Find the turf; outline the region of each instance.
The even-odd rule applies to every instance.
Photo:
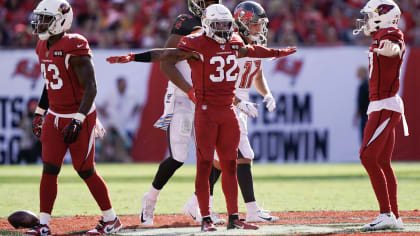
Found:
[[[350,210],[377,210],[378,206],[367,176],[361,164],[304,164],[295,165],[289,164],[283,165],[253,165],[256,198],[260,205],[269,210],[277,212],[281,211]],[[150,187],[157,165],[153,164],[100,164],[96,167],[108,184],[113,205],[117,213],[123,215],[138,214],[141,203],[141,197]],[[38,213],[39,209],[39,182],[42,169],[41,165],[29,165],[27,166],[0,166],[0,217],[6,217],[15,210],[25,209]],[[91,215],[99,215],[100,211],[84,183],[77,175],[70,165],[64,165],[59,178],[58,194],[53,213],[54,216]],[[161,193],[155,213],[160,214],[181,213],[184,204],[194,191],[195,165],[187,165],[180,168]],[[399,183],[399,205],[401,210],[413,210],[418,209],[420,201],[420,163],[393,163]],[[226,212],[225,204],[220,184],[218,183],[215,190],[215,201],[214,205],[217,212]],[[245,209],[240,196],[240,211],[244,213]]]

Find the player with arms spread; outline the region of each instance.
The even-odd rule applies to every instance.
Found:
[[[272,222],[278,220],[278,217],[269,214],[269,212],[261,209],[256,202],[255,198],[251,165],[254,155],[253,151],[248,138],[247,125],[247,116],[254,117],[258,116],[258,109],[249,102],[249,92],[252,84],[256,87],[257,91],[264,97],[264,101],[267,109],[271,112],[275,111],[276,103],[268,86],[262,71],[261,59],[244,57],[237,60],[240,69],[236,86],[235,96],[241,101],[234,108],[238,118],[241,133],[238,151],[238,159],[237,176],[242,195],[247,208],[246,222]],[[252,1],[240,2],[235,8],[234,13],[235,22],[239,29],[239,34],[246,44],[266,45],[267,27],[268,20],[266,16],[265,11],[261,5]],[[195,215],[198,206],[195,193],[185,205],[184,211],[188,210],[189,214],[196,219],[201,219],[201,215]],[[214,165],[218,169],[220,169],[219,159],[216,152],[215,157]],[[216,178],[210,179],[210,189],[214,185],[219,175],[215,175]],[[249,107],[248,111],[242,107]]]
[[[226,199],[229,217],[228,229],[238,228],[255,229],[259,227],[240,221],[238,215],[236,164],[240,131],[236,115],[233,110],[234,90],[239,71],[237,58],[246,57],[264,58],[281,57],[295,52],[296,48],[278,49],[270,49],[257,45],[251,45],[245,46],[243,41],[237,34],[233,34],[233,17],[227,8],[219,4],[214,4],[207,8],[202,19],[204,31],[183,37],[179,44],[177,49],[155,49],[135,55],[135,61],[149,62],[154,61],[166,61],[168,66],[166,75],[175,85],[187,94],[192,101],[196,103],[194,120],[197,148],[197,164],[196,191],[202,217],[202,231],[216,231],[210,216],[209,201],[209,179],[215,149],[219,153],[222,172],[222,186]],[[176,67],[176,62],[187,59],[191,69],[191,75],[193,87],[186,81]],[[118,62],[131,56],[107,58],[111,62]]]
[[[102,218],[96,228],[86,233],[93,235],[116,233],[122,226],[111,205],[107,187],[104,181],[95,169],[94,157],[95,145],[95,139],[96,111],[94,101],[97,92],[94,68],[91,60],[92,54],[87,41],[84,37],[78,34],[72,34],[64,33],[70,29],[73,18],[72,8],[66,0],[42,0],[34,11],[35,18],[31,23],[35,32],[40,38],[36,47],[36,51],[45,81],[45,85],[33,122],[33,130],[35,135],[41,138],[42,150],[43,172],[40,185],[40,224],[25,233],[27,235],[51,235],[49,224],[52,210],[57,194],[57,180],[65,154],[69,148],[72,159],[72,163],[74,168],[87,185],[91,193],[102,211]],[[48,111],[44,122],[44,112]]]
[[[380,214],[375,220],[363,226],[363,230],[403,229],[403,223],[398,211],[397,196],[397,181],[391,165],[392,154],[395,142],[395,128],[402,118],[403,122],[405,135],[408,135],[408,128],[405,120],[402,99],[398,96],[400,71],[405,51],[405,45],[403,33],[398,27],[401,12],[397,4],[391,0],[369,0],[361,11],[365,18],[358,20],[359,25],[353,33],[357,34],[363,31],[366,36],[372,36],[373,40],[369,52],[369,95],[370,102],[367,113],[369,117],[364,132],[364,136],[360,152],[360,159],[368,174],[377,199],[380,207]]]
[[[155,206],[159,195],[163,188],[176,171],[187,160],[193,135],[194,103],[189,99],[187,94],[170,81],[168,81],[168,85],[164,100],[164,113],[154,125],[157,128],[163,129],[167,132],[167,136],[169,151],[169,157],[161,162],[155,176],[149,191],[145,193],[142,199],[142,204],[139,216],[141,223],[148,226],[153,224]],[[188,0],[189,13],[178,16],[173,25],[170,36],[165,45],[166,48],[176,48],[179,42],[183,37],[201,29],[201,16],[206,7],[212,4],[221,3],[221,0]],[[111,57],[107,59],[110,63],[124,63],[132,61],[142,61],[141,54],[131,54],[122,56]],[[176,68],[191,85],[191,70],[189,65],[185,59],[177,63]],[[161,70],[167,75],[171,73],[170,68],[167,61],[161,61]],[[220,218],[212,212],[212,218],[216,225],[225,223],[224,219]],[[197,219],[201,222],[201,218]]]

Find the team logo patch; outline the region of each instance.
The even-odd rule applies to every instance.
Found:
[[[239,50],[240,46],[239,44],[232,44],[230,45],[232,50]]]
[[[63,57],[64,54],[62,50],[56,50],[58,51],[54,51],[53,54],[54,57]]]
[[[239,9],[235,14],[234,18],[238,18],[242,21],[243,21],[247,22],[251,20],[253,13],[252,11],[246,11],[242,9]]]
[[[382,4],[374,11],[377,13],[381,16],[381,15],[386,14],[394,8],[394,6],[392,5],[386,4]]]
[[[69,12],[70,10],[70,6],[68,4],[64,3],[62,3],[59,7],[58,11],[62,13],[63,15]]]

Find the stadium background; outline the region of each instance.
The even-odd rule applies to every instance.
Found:
[[[260,117],[249,122],[250,139],[255,149],[257,162],[358,162],[358,147],[360,143],[358,129],[352,122],[356,106],[356,93],[358,84],[356,73],[359,66],[367,66],[368,62],[366,51],[370,41],[364,36],[354,37],[351,32],[364,0],[261,0],[270,20],[269,45],[278,47],[297,45],[300,51],[292,56],[280,60],[264,62],[264,71],[278,106],[276,113],[268,114],[260,105]],[[178,14],[186,11],[186,0],[72,0],[74,18],[72,32],[80,33],[87,37],[93,50],[98,86],[97,104],[106,110],[106,101],[112,101],[117,78],[127,79],[127,98],[114,106],[130,111],[111,110],[107,112],[119,115],[127,113],[126,119],[119,121],[118,129],[124,129],[122,133],[131,132],[125,137],[132,140],[124,143],[124,148],[129,148],[130,157],[111,161],[157,162],[165,158],[167,152],[165,132],[152,128],[153,123],[161,115],[167,79],[161,74],[158,64],[131,63],[126,65],[110,65],[105,62],[106,57],[153,47],[162,47],[168,35],[173,21]],[[32,36],[29,21],[32,10],[39,1],[23,0],[0,0],[0,62],[0,164],[25,163],[18,155],[25,140],[25,131],[21,124],[26,115],[28,102],[39,97],[43,84],[34,48],[37,38]],[[408,48],[402,72],[400,93],[405,103],[406,114],[411,136],[403,137],[401,124],[397,129],[396,160],[420,160],[419,134],[420,128],[417,121],[420,115],[416,103],[420,86],[418,82],[420,51],[417,47],[420,43],[420,0],[400,0],[399,3],[404,14],[400,25],[406,36]],[[115,148],[114,143],[106,144],[98,141],[97,160],[108,161],[100,156],[109,149]],[[232,10],[239,1],[225,0],[222,2]],[[263,102],[254,90],[251,98],[258,103]],[[130,112],[133,107],[140,108],[131,117]],[[190,156],[189,161],[194,163],[194,158]]]

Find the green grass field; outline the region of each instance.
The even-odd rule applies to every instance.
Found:
[[[341,210],[377,210],[378,206],[366,172],[360,164],[317,164],[297,165],[288,164],[284,165],[254,165],[254,180],[257,202],[266,209],[275,212],[284,211]],[[101,164],[96,167],[108,184],[113,206],[117,213],[121,215],[129,215],[138,214],[141,203],[141,197],[150,187],[154,175],[157,169],[157,164]],[[29,166],[0,166],[0,218],[6,217],[15,210],[24,209],[39,213],[39,184],[42,168],[39,164]],[[99,215],[100,211],[84,183],[70,165],[64,165],[59,178],[58,194],[53,212],[53,216],[92,215]],[[155,213],[162,214],[181,213],[184,204],[194,191],[195,165],[186,165],[178,170],[175,175],[165,187],[159,197]],[[394,163],[393,166],[397,176],[399,185],[399,202],[400,210],[414,210],[420,208],[420,163]],[[226,212],[220,181],[216,186],[214,207],[216,212]],[[240,211],[244,212],[245,208],[240,195]]]

